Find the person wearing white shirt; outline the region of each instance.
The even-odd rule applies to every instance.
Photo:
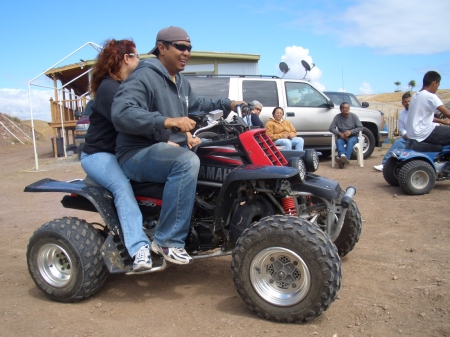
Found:
[[[434,116],[435,112],[439,111],[446,117],[450,118],[450,110],[446,108],[442,102],[436,94],[441,80],[440,74],[435,71],[429,71],[424,75],[423,82],[423,86],[421,90],[412,96],[409,107],[408,116],[406,124],[406,131],[409,138],[417,140],[419,142],[423,142],[442,145],[450,145],[450,128],[442,125],[450,125],[450,119],[439,119]],[[435,123],[444,124],[439,125]]]
[[[387,152],[385,156],[383,157],[382,164],[374,166],[374,169],[378,171],[383,171],[383,166],[390,157],[392,152],[398,149],[405,148],[408,138],[406,130],[406,120],[407,122],[409,104],[411,99],[411,93],[405,93],[402,97],[402,104],[404,108],[400,113],[398,123],[399,132],[401,137],[396,140],[395,141]]]

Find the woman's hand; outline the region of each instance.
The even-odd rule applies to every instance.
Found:
[[[197,137],[195,138],[193,138],[191,133],[189,132],[186,133],[187,137],[187,144],[189,148],[190,149],[195,146],[201,143],[201,139]]]

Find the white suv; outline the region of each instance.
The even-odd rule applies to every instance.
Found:
[[[214,99],[227,97],[233,100],[242,100],[249,102],[256,100],[262,103],[263,107],[260,118],[264,124],[268,121],[274,108],[280,106],[285,110],[285,118],[293,124],[299,136],[303,137],[305,141],[305,148],[313,148],[327,156],[331,153],[331,135],[329,127],[335,115],[340,113],[339,106],[334,104],[324,93],[307,81],[265,76],[193,76],[185,75],[189,81],[196,96]],[[351,112],[356,113],[364,126],[363,133],[365,138],[364,153],[364,158],[370,157],[376,146],[381,146],[389,134],[384,130],[384,117],[382,112],[360,107],[351,107]]]

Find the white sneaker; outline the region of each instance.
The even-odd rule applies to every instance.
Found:
[[[154,242],[153,242],[151,246],[151,248],[153,252],[163,256],[167,261],[177,264],[189,264],[193,262],[193,260],[188,254],[185,250],[184,248],[164,247],[159,245]]]
[[[383,165],[381,164],[382,165],[377,165],[373,167],[376,171],[383,171]]]
[[[152,267],[152,262],[150,256],[150,252],[149,245],[143,245],[135,255],[134,258],[133,267],[133,271],[137,272],[139,271],[150,270]]]

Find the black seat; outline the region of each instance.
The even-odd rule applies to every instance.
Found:
[[[408,139],[406,143],[406,148],[409,149],[419,152],[441,152],[443,147],[443,145],[429,143],[423,142],[419,142],[416,140],[412,139]]]
[[[165,184],[159,183],[147,182],[141,183],[133,181],[130,181],[132,188],[134,192],[135,196],[150,197],[158,199],[162,199]],[[93,186],[100,186],[91,178],[87,175],[84,181],[86,185]]]

